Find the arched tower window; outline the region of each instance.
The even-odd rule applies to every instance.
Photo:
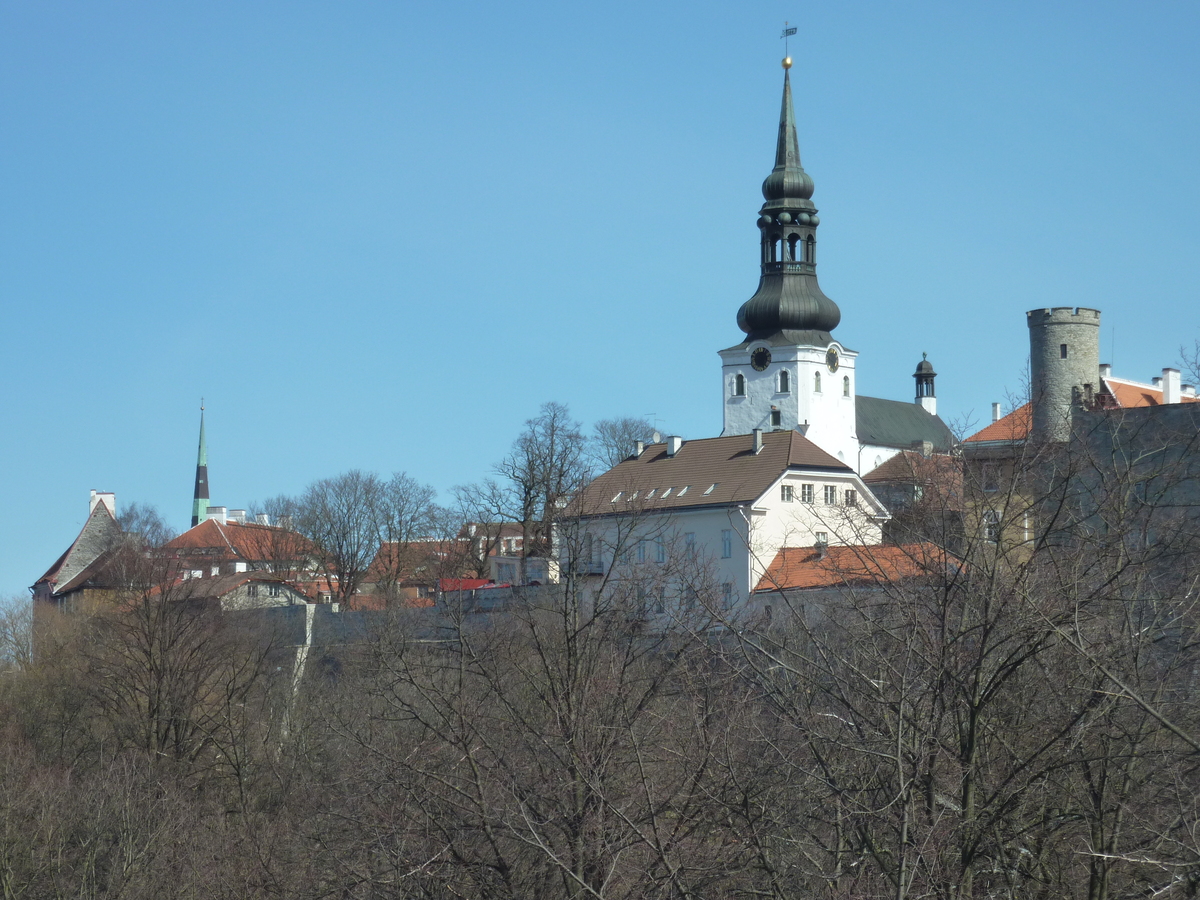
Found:
[[[780,251],[781,243],[778,238],[773,238],[771,242],[771,247],[770,262],[778,262],[780,258]]]
[[[736,374],[734,379],[733,392],[733,396],[745,396],[745,377],[741,374]]]
[[[805,261],[811,263],[815,263],[815,238],[811,235],[809,235],[806,241],[805,256]]]
[[[843,376],[843,397],[850,397],[850,380],[848,376]]]
[[[821,376],[820,372],[814,372],[814,392],[821,392]]]
[[[785,370],[779,371],[778,382],[778,391],[781,393],[788,393],[790,390],[790,380],[789,373]]]
[[[788,259],[793,261],[797,260],[797,253],[796,255],[797,245],[801,240],[798,235],[793,234],[788,237]],[[801,246],[801,253],[803,253],[803,246]]]

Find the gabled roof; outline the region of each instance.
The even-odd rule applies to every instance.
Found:
[[[860,443],[889,447],[910,448],[916,441],[930,441],[938,452],[949,452],[954,444],[953,434],[940,418],[929,413],[918,404],[859,395],[855,400],[857,437]]]
[[[945,551],[930,542],[902,545],[856,546],[829,546],[823,551],[813,547],[780,549],[755,588],[756,592],[793,589],[811,589],[855,585],[883,585],[944,572],[949,559]]]
[[[283,559],[299,559],[315,554],[315,547],[308,539],[296,532],[277,527],[256,524],[222,523],[215,519],[208,519],[176,537],[164,546],[182,556],[194,555],[202,552],[209,556],[243,559],[249,561],[267,561]]]
[[[763,449],[755,455],[752,434],[685,441],[673,457],[668,455],[666,443],[648,445],[639,457],[627,459],[594,480],[568,507],[568,515],[603,515],[748,503],[758,499],[788,469],[819,470],[838,475],[853,475],[852,469],[795,431],[763,433]]]
[[[963,443],[994,442],[1010,442],[1023,441],[1028,437],[1032,423],[1032,411],[1031,404],[1026,403],[1012,412],[982,429],[973,435],[965,439]]]
[[[65,585],[73,580],[107,550],[122,532],[106,503],[97,503],[92,509],[79,534],[73,543],[37,581],[35,585],[45,582],[52,586]]]

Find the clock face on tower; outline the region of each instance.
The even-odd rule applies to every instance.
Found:
[[[752,352],[751,359],[751,366],[757,371],[763,371],[769,366],[772,357],[769,349],[765,347],[761,347]]]
[[[826,363],[830,372],[836,372],[839,367],[839,357],[836,349],[832,347],[828,350],[826,357]]]

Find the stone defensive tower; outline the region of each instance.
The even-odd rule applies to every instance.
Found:
[[[1032,310],[1027,313],[1030,341],[1031,398],[1033,407],[1032,435],[1036,440],[1060,442],[1070,439],[1071,406],[1088,401],[1099,382],[1099,340],[1100,310],[1086,308],[1059,307]]]

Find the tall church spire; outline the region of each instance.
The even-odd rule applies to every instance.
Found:
[[[738,325],[747,335],[746,341],[764,340],[774,344],[828,345],[832,340],[830,333],[840,321],[840,311],[836,304],[821,291],[816,278],[816,229],[819,224],[817,210],[811,200],[815,184],[801,165],[790,81],[791,57],[784,59],[785,76],[774,167],[763,183],[762,190],[765,201],[760,210],[758,224],[761,235],[761,275],[758,290],[740,309],[737,317]]]
[[[193,528],[206,518],[209,505],[209,490],[207,468],[207,453],[204,418],[204,406],[202,400],[198,452],[193,505],[191,524]]]

